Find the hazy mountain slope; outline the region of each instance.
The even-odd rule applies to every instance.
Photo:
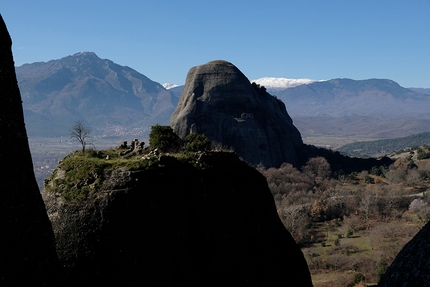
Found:
[[[419,93],[425,94],[429,94],[430,96],[430,88],[409,88],[409,89]]]
[[[346,138],[352,139],[352,141],[378,139],[397,138],[430,131],[430,119],[425,119],[409,117],[397,117],[393,118],[373,116],[363,116],[359,115],[338,117],[332,117],[327,115],[313,116],[297,116],[292,116],[295,125],[300,131],[305,142],[307,142],[307,138],[319,137]],[[348,142],[342,142],[337,139],[336,142],[326,143],[334,147],[338,147]]]
[[[184,87],[184,85],[180,85],[182,86],[178,86],[171,88],[168,89],[168,90],[172,95],[172,101],[175,107],[178,103],[180,96]]]
[[[16,68],[17,75],[30,135],[45,135],[48,129],[54,135],[66,133],[75,120],[82,120],[96,131],[108,135],[114,135],[119,129],[124,133],[133,133],[137,135],[146,134],[150,126],[156,123],[168,123],[169,118],[175,106],[172,100],[172,94],[159,84],[130,68],[118,65],[109,60],[101,59],[91,52],[84,52],[65,57],[61,59],[38,63],[26,64]]]
[[[396,117],[403,117],[408,116],[415,117],[430,118],[429,108],[430,106],[430,95],[422,94],[400,86],[394,81],[382,79],[357,80],[345,79],[334,79],[329,81],[317,82],[285,89],[277,92],[276,96],[286,104],[291,115],[309,116],[326,115],[337,117],[354,115],[371,116]]]

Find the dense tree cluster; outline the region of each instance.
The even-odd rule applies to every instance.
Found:
[[[340,272],[355,271],[357,281],[377,282],[405,243],[412,238],[422,225],[430,220],[430,198],[428,194],[430,187],[430,160],[415,160],[410,157],[401,157],[395,160],[385,158],[381,160],[350,158],[335,152],[311,146],[305,146],[300,154],[301,166],[294,166],[286,163],[278,168],[258,169],[266,178],[275,200],[279,216],[305,254],[312,273],[332,271]],[[354,286],[354,276],[342,275],[328,285],[317,286]],[[353,243],[354,237],[365,238],[371,251],[359,255],[364,247]]]
[[[173,129],[169,126],[163,126],[156,124],[158,125],[152,126],[151,131],[149,135],[149,143],[150,149],[157,149],[161,152],[177,152],[181,151],[190,152],[202,152],[207,151],[211,149],[211,142],[205,135],[196,133],[191,133],[182,140],[179,136],[174,133]]]

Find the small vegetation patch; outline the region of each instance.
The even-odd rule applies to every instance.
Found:
[[[78,202],[84,200],[98,189],[107,175],[115,168],[121,166],[133,165],[133,160],[127,160],[120,158],[115,150],[98,151],[94,150],[88,150],[85,152],[77,151],[68,155],[61,160],[57,168],[49,178],[45,182],[45,190],[49,192],[54,192],[60,194],[62,198],[68,201]]]
[[[48,192],[54,192],[58,194],[65,200],[72,202],[81,202],[97,192],[102,186],[104,181],[109,177],[113,170],[121,168],[125,168],[130,171],[145,170],[162,167],[163,165],[163,155],[156,155],[148,149],[142,154],[135,155],[124,157],[120,157],[121,149],[110,149],[101,151],[91,150],[87,150],[84,154],[80,151],[73,152],[61,160],[56,170],[45,181],[45,190]],[[204,164],[198,161],[200,155],[197,153],[178,153],[174,154],[169,154],[169,157],[174,157],[181,162],[190,164],[198,168],[204,168]]]
[[[202,153],[210,151],[211,143],[206,136],[193,133],[188,136],[184,142],[177,136],[169,126],[154,125],[150,134],[150,146],[145,148],[143,143],[141,143],[137,140],[133,140],[129,147],[125,141],[120,147],[103,150],[96,150],[92,149],[73,152],[68,155],[61,160],[57,168],[45,181],[45,191],[59,194],[63,199],[72,202],[79,202],[85,200],[98,191],[114,169],[125,168],[130,171],[143,170],[162,167],[170,156],[181,162],[190,164],[196,168],[203,169],[208,165],[200,160]]]

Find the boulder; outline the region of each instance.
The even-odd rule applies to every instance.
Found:
[[[56,277],[59,273],[58,259],[55,250],[54,234],[35,178],[24,121],[21,97],[17,82],[11,48],[12,42],[3,19],[0,15],[0,94],[1,98],[0,113],[0,160],[2,167],[0,182],[0,286],[57,286]]]
[[[58,255],[66,270],[66,279],[73,286],[94,285],[101,286],[214,286],[218,285],[287,286],[312,286],[310,274],[304,256],[292,237],[279,219],[271,192],[263,175],[238,158],[233,152],[211,152],[191,161],[164,155],[147,168],[132,170],[125,167],[116,168],[104,177],[102,186],[83,200],[72,202],[54,192],[70,170],[62,170],[61,163],[55,173],[57,178],[51,178],[43,194],[56,237]]]
[[[396,257],[393,262],[382,277],[378,285],[380,287],[405,286],[403,287],[412,286],[419,286],[421,287],[430,286],[430,223],[427,223],[412,239],[411,241],[406,244]]]
[[[246,161],[254,165],[262,164],[266,167],[278,167],[285,162],[297,165],[297,149],[301,147],[303,143],[299,132],[294,125],[286,110],[284,103],[266,92],[264,88],[250,82],[242,72],[231,63],[224,61],[213,61],[206,64],[191,68],[187,75],[185,84],[177,106],[170,120],[170,125],[181,138],[185,138],[191,132],[205,134],[212,142],[222,147],[231,148]]]

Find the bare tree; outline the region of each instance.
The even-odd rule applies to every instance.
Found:
[[[91,132],[91,128],[84,125],[82,121],[77,121],[73,126],[70,131],[70,136],[71,138],[76,140],[81,144],[83,153],[85,152],[85,148],[87,144],[86,140],[89,136]]]

